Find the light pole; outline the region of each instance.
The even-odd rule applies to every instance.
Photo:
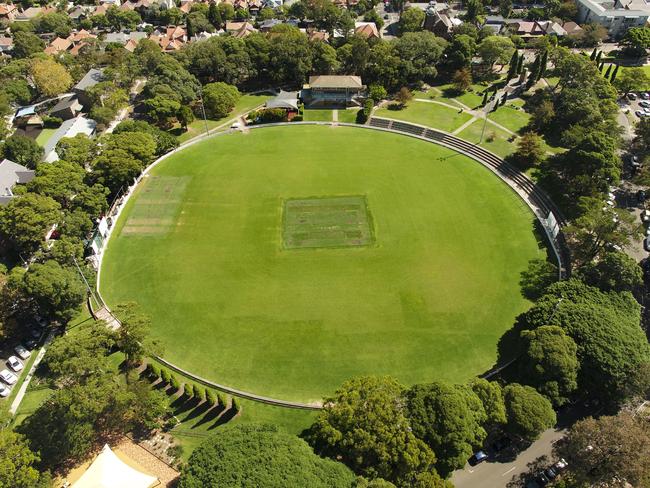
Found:
[[[205,132],[207,136],[209,134],[209,130],[205,111],[202,93],[202,87],[203,86],[199,85],[199,99],[201,106],[202,114],[205,126]]]

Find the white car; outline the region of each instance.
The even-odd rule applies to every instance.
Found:
[[[18,372],[22,370],[23,369],[23,365],[21,361],[15,356],[10,356],[6,362],[6,363],[13,371]]]
[[[0,397],[7,397],[11,393],[11,389],[7,386],[6,386],[1,383],[0,384]]]
[[[646,108],[650,108],[650,101],[646,100],[643,100],[639,102],[639,104],[640,106]]]
[[[12,385],[16,383],[18,379],[17,376],[6,369],[0,371],[0,377],[3,381],[9,385]]]
[[[648,209],[642,211],[640,216],[642,221],[642,222],[646,223],[650,222],[650,210],[646,210]]]
[[[31,354],[32,353],[28,350],[22,345],[19,345],[14,348],[14,351],[19,358],[23,360],[25,360],[29,358]]]

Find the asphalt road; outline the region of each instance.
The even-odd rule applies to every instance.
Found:
[[[452,476],[451,480],[456,488],[505,488],[510,481],[528,471],[528,464],[543,456],[547,456],[549,460],[548,465],[552,465],[551,456],[553,444],[564,436],[564,430],[548,429],[529,448],[519,454],[514,461],[506,462],[500,462],[489,460],[474,467],[466,464],[464,469],[455,471]]]

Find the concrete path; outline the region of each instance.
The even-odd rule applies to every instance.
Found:
[[[38,352],[38,354],[29,371],[10,407],[9,411],[11,415],[15,415],[22,401],[36,369],[45,354],[47,347],[51,342],[53,338],[53,334],[51,332],[46,339],[44,344]]]
[[[462,470],[458,470],[453,473],[451,480],[456,488],[505,488],[510,481],[528,471],[528,464],[543,456],[551,457],[553,444],[564,436],[565,430],[548,429],[529,448],[519,454],[514,461],[506,462],[496,462],[488,461],[472,468],[468,463]]]
[[[472,118],[462,125],[453,131],[452,132],[453,135],[456,135],[463,131],[466,128],[475,122],[475,121],[479,119],[475,116],[472,117]]]

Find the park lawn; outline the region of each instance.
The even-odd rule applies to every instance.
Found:
[[[308,121],[318,121],[331,122],[333,119],[333,110],[329,109],[305,109],[303,113],[303,120]]]
[[[481,106],[483,99],[483,92],[487,87],[480,85],[472,85],[470,90],[455,98],[465,105],[470,107],[471,109],[475,109]]]
[[[409,103],[406,108],[399,110],[393,110],[386,108],[381,108],[375,111],[375,116],[407,121],[442,130],[451,133],[473,117],[464,111],[461,114],[460,109],[456,110],[439,104],[426,102],[420,102],[414,100]]]
[[[439,380],[463,382],[495,364],[497,340],[530,304],[520,296],[519,279],[529,260],[544,255],[543,246],[533,232],[533,215],[505,184],[480,164],[448,149],[405,136],[349,127],[294,126],[269,127],[211,138],[176,153],[154,168],[124,209],[105,251],[101,274],[101,292],[110,305],[134,299],[152,319],[152,336],[163,344],[166,359],[195,374],[235,388],[277,398],[306,402],[319,401],[353,375],[390,374],[405,384]],[[283,201],[321,196],[366,196],[375,241],[367,246],[292,250],[283,247]]]
[[[360,109],[357,108],[355,109],[338,110],[338,121],[345,123],[356,123],[357,114]]]
[[[508,142],[512,136],[508,133],[488,122],[486,125],[482,143],[479,145],[503,158],[507,156],[516,150],[516,142]],[[483,129],[484,120],[477,120],[456,135],[459,137],[477,145],[481,139],[481,133]]]
[[[50,128],[44,128],[39,134],[36,139],[36,142],[42,147],[44,147],[52,136],[56,131],[58,129]]]
[[[227,129],[229,121],[248,112],[265,103],[271,97],[267,95],[245,95],[241,96],[230,114],[220,119],[207,119],[208,130],[212,131],[216,128],[220,128]],[[183,131],[178,126],[171,130],[173,134],[178,136],[179,141],[182,143],[194,137],[204,134],[206,130],[206,122],[201,117],[197,116],[195,120],[188,125],[187,131]]]
[[[492,120],[512,131],[518,134],[528,125],[531,115],[526,112],[522,109],[513,107],[509,103],[504,106],[500,106],[497,110],[490,113],[488,117]]]

